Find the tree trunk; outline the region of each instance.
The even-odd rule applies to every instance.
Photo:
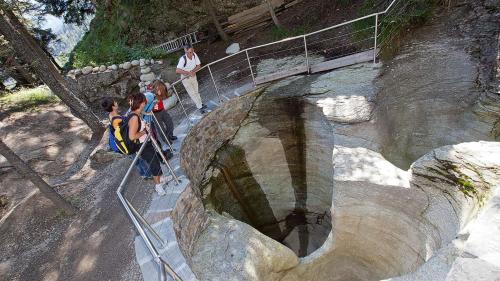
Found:
[[[36,42],[28,32],[24,26],[11,11],[0,5],[0,33],[4,35],[18,55],[26,62],[30,62],[36,74],[52,91],[56,95],[68,106],[70,107],[77,117],[83,120],[91,129],[94,133],[101,134],[104,132],[104,126],[90,108],[71,92],[64,78],[52,61]]]
[[[283,27],[279,21],[274,11],[274,9],[270,1],[269,0],[265,0],[265,1],[267,5],[271,16],[274,23],[276,27],[280,28],[284,28]]]
[[[216,28],[219,35],[222,39],[223,40],[227,42],[229,39],[228,35],[226,34],[217,18],[212,0],[204,0],[205,6],[208,11],[209,15],[213,22]]]
[[[71,215],[75,213],[74,207],[66,201],[65,201],[63,197],[56,192],[28,165],[18,156],[4,143],[0,139],[0,154],[4,156],[10,164],[14,166],[18,173],[25,178],[30,180],[39,190],[42,194],[52,202],[55,206],[64,210],[67,214]]]

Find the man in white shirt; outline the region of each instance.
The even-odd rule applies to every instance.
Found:
[[[182,82],[187,92],[191,98],[194,102],[196,106],[201,112],[201,113],[205,113],[206,106],[202,104],[201,97],[199,93],[197,80],[196,73],[201,67],[199,58],[194,51],[192,45],[185,45],[184,48],[185,54],[180,58],[177,66],[176,73],[180,74],[183,79]]]

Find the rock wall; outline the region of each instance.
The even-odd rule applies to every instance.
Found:
[[[399,55],[386,64],[377,85],[381,91],[377,94],[377,106],[374,118],[381,136],[382,153],[391,161],[400,167],[406,168],[413,161],[431,149],[444,145],[477,140],[494,140],[498,138],[498,126],[500,118],[500,95],[497,89],[493,89],[494,75],[498,50],[497,38],[499,33],[500,15],[498,8],[499,1],[467,1],[449,11],[441,11],[425,26],[416,30],[402,47]]]
[[[71,71],[66,77],[71,89],[78,94],[81,99],[95,109],[100,111],[100,102],[103,97],[111,97],[116,98],[120,103],[125,103],[128,96],[141,90],[147,82],[159,78],[166,82],[173,82],[180,78],[175,72],[175,67],[161,61],[141,60],[129,62],[118,65],[95,67],[88,67]]]
[[[267,89],[257,98],[248,115],[239,128],[235,136],[218,150],[213,163],[209,168],[214,171],[206,185],[200,186],[204,203],[208,208],[246,223],[268,236],[292,249],[299,256],[305,256],[319,248],[327,237],[330,231],[331,186],[333,171],[329,154],[333,148],[332,129],[329,123],[317,107],[295,92],[289,92],[280,82]]]
[[[213,159],[218,148],[234,136],[239,127],[239,125],[247,115],[255,100],[260,93],[260,90],[236,99],[226,102],[227,106],[218,108],[209,115],[204,118],[195,126],[191,129],[182,146],[181,153],[181,165],[188,176],[191,182],[188,187],[181,195],[172,214],[172,218],[179,244],[190,266],[195,266],[191,258],[195,252],[195,244],[202,231],[207,227],[209,218],[202,203],[202,197],[199,187],[206,176],[207,170]]]

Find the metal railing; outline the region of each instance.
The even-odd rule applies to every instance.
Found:
[[[200,93],[204,102],[217,100],[217,105],[233,97],[232,93],[246,85],[247,90],[271,81],[303,73],[314,73],[333,69],[357,63],[372,61],[376,63],[380,49],[386,46],[400,26],[405,23],[398,18],[408,6],[409,2],[398,0],[392,0],[381,4],[384,10],[303,35],[287,38],[282,40],[244,49],[238,52],[204,65],[197,72]],[[193,102],[189,98],[185,90],[181,85],[184,78],[171,83],[170,88],[179,101],[183,118],[188,118],[196,109]]]
[[[196,75],[200,86],[199,91],[205,104],[209,103],[216,107],[227,100],[254,89],[257,85],[301,73],[314,73],[362,62],[371,61],[375,64],[380,48],[389,43],[391,38],[404,22],[398,19],[408,6],[407,2],[400,0],[392,0],[383,4],[384,10],[310,33],[281,40],[245,49],[205,65],[198,70]],[[161,151],[160,145],[152,135],[148,135],[147,139],[137,153],[118,188],[117,193],[119,199],[151,255],[160,268],[160,280],[165,280],[167,274],[177,281],[181,279],[162,257],[153,240],[162,245],[163,241],[153,228],[125,197],[123,192],[134,166],[140,157],[148,140],[152,141],[154,147],[158,152],[177,185],[180,181]],[[190,126],[196,107],[183,87],[179,87],[185,77],[172,83],[169,88],[177,97],[179,105],[169,110],[174,120],[175,127],[185,122]],[[186,42],[187,38],[173,40],[155,47],[168,49],[183,47],[179,42]],[[156,119],[153,115],[152,121],[165,140],[169,140]],[[172,145],[167,141],[168,145],[172,150]]]
[[[172,53],[176,51],[180,50],[187,44],[194,45],[194,44],[199,42],[196,32],[193,32],[177,38],[161,44],[151,47],[151,49],[158,49],[166,51],[168,53]]]
[[[140,236],[144,242],[149,252],[159,267],[160,274],[159,279],[163,281],[167,280],[167,275],[174,279],[176,281],[182,281],[178,274],[174,271],[161,255],[151,237],[155,239],[162,247],[165,246],[165,243],[158,233],[123,194],[124,189],[128,182],[134,168],[142,153],[150,141],[155,151],[172,176],[175,185],[180,185],[180,180],[166,158],[157,139],[151,130],[147,135],[139,150],[134,157],[132,162],[122,180],[116,192],[120,201]],[[161,134],[173,153],[173,148],[166,135],[155,116],[151,114],[152,118],[149,127],[152,128],[152,123],[157,133],[161,133]]]

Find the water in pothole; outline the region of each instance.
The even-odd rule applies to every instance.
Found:
[[[290,97],[267,97],[257,101],[254,107],[233,140],[221,148],[218,152],[212,166],[216,171],[209,182],[211,193],[204,202],[221,214],[225,214],[244,222],[291,249],[300,257],[304,257],[321,247],[331,230],[330,210],[332,199],[333,170],[331,156],[333,147],[331,127],[317,107],[300,98]]]

